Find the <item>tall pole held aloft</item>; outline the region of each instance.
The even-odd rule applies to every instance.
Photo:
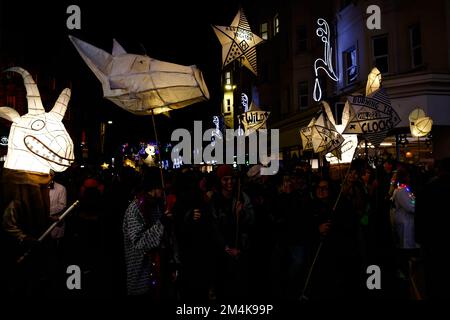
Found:
[[[64,220],[64,218],[81,202],[77,199],[64,213],[59,216],[57,220],[52,223],[48,228],[37,240],[38,242],[42,242],[47,236],[57,225],[59,223]],[[31,249],[26,252],[17,260],[17,264],[19,264],[23,262],[31,252]]]
[[[306,300],[307,300],[306,292],[308,288],[312,273],[316,264],[318,258],[320,254],[325,238],[322,238],[317,249],[312,263],[307,275],[304,286],[302,290],[302,294],[300,298],[301,301]],[[342,194],[343,188],[347,180],[348,176],[350,172],[351,166],[352,163],[350,163],[348,168],[341,186],[340,191],[332,209],[332,213],[334,213],[340,200]]]
[[[158,152],[157,160],[159,165],[160,173],[162,188],[163,188],[164,200],[166,199],[166,194],[164,177],[162,169],[161,154],[161,150],[159,149]],[[159,140],[158,139],[155,121],[154,117],[154,113],[153,109],[151,110],[152,114],[152,120],[156,144],[158,147],[159,148]]]

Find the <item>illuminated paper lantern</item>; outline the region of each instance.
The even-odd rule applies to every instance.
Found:
[[[322,101],[323,106],[328,118],[338,133],[340,133],[344,139],[344,141],[340,147],[340,158],[336,156],[331,153],[326,154],[326,159],[332,164],[344,163],[348,163],[352,162],[354,154],[356,150],[358,143],[358,138],[356,134],[341,134],[345,129],[349,120],[350,116],[350,107],[348,103],[346,103],[343,110],[341,120],[342,118],[341,124],[337,125],[330,107],[328,103],[324,101]]]
[[[12,122],[9,137],[8,151],[4,167],[10,169],[17,170],[21,170],[48,174],[52,170],[56,172],[61,172],[67,169],[74,160],[73,143],[62,122],[68,103],[70,99],[71,91],[67,88],[63,90],[50,112],[45,112],[41,99],[38,88],[31,75],[25,70],[19,67],[16,67],[5,70],[16,72],[22,76],[27,93],[28,113],[20,116],[15,109],[8,107],[0,107],[0,117],[4,118]]]
[[[381,83],[382,79],[381,72],[375,67],[374,67],[369,74],[366,86],[366,96],[367,96],[377,91],[381,87]]]
[[[431,131],[433,123],[433,120],[429,117],[425,117],[418,119],[416,123],[415,128],[416,131],[414,136],[419,137],[425,136]]]
[[[156,146],[148,144],[147,145],[144,150],[140,152],[142,162],[148,166],[156,166],[156,160],[155,162],[156,154]]]
[[[316,153],[324,154],[328,153],[332,153],[336,158],[341,159],[342,153],[340,147],[345,139],[336,129],[334,119],[329,108],[329,106],[326,102],[322,101],[324,108],[317,116],[313,117],[307,127],[300,128],[300,134],[302,141],[303,150],[312,150]],[[333,120],[333,122],[329,120]]]
[[[130,167],[134,169],[136,169],[136,165],[134,161],[128,158],[126,158],[125,160],[124,158],[123,165],[125,167]]]
[[[109,164],[105,162],[104,162],[100,165],[103,171],[104,170],[108,170],[109,168]]]
[[[312,126],[313,126],[316,119],[314,118],[313,117],[308,125],[309,126],[304,127],[300,129],[300,133],[302,144],[302,149],[306,151],[309,150],[313,150],[312,137]]]
[[[351,134],[358,134],[364,137],[367,141],[371,142],[374,146],[378,146],[385,138],[388,132],[401,122],[400,118],[395,110],[392,106],[389,98],[384,89],[380,88],[381,80],[381,75],[375,67],[369,75],[366,87],[366,95],[352,95],[348,97],[349,109],[349,121],[346,128],[342,133]]]
[[[341,153],[339,148],[344,141],[344,139],[340,133],[336,131],[335,127],[330,121],[325,113],[322,112],[311,127],[311,134],[313,149],[315,153],[326,153],[330,152],[339,158],[341,157]]]
[[[236,15],[230,26],[213,26],[214,31],[219,40],[222,45],[222,67],[224,67],[236,59],[241,58],[243,65],[257,76],[256,45],[260,44],[263,40],[262,38],[252,33],[250,26],[242,9],[240,9]]]
[[[239,118],[244,127],[245,135],[247,136],[255,132],[260,129],[266,129],[266,122],[271,112],[263,111],[257,106],[252,102],[248,111],[240,115]]]
[[[351,134],[342,134],[344,141],[340,147],[340,158],[335,155],[336,154],[331,153],[327,153],[326,156],[326,160],[332,164],[336,164],[351,163],[353,159],[354,154],[358,145],[358,140],[357,135]]]
[[[431,132],[433,121],[430,117],[427,117],[424,111],[420,108],[416,108],[411,112],[409,116],[410,126],[411,135],[415,137],[421,137],[425,136],[430,132]]]
[[[129,54],[114,39],[112,55],[75,37],[68,36],[85,62],[101,82],[104,96],[122,108],[134,114],[141,115],[158,114],[185,107],[189,105],[209,99],[209,92],[200,70],[195,66],[185,66],[158,60],[143,55]]]

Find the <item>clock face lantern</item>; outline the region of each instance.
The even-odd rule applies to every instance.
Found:
[[[8,107],[0,107],[0,117],[4,118],[12,122],[9,136],[8,151],[5,163],[4,168],[48,174],[52,170],[56,172],[61,172],[67,169],[74,160],[73,143],[62,121],[70,99],[71,91],[67,88],[63,90],[50,112],[46,112],[42,104],[38,88],[31,75],[25,70],[19,67],[15,67],[5,70],[19,73],[22,76],[26,90],[28,106],[28,113],[21,116],[15,109]]]

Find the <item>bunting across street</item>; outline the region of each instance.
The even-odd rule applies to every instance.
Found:
[[[242,58],[242,64],[257,76],[256,46],[264,40],[252,32],[249,24],[242,8],[241,8],[236,15],[230,26],[213,26],[214,31],[219,40],[222,45],[222,68],[234,61],[235,59]]]

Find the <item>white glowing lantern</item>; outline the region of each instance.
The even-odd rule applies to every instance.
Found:
[[[262,38],[252,33],[250,26],[242,9],[240,9],[236,15],[230,26],[212,26],[215,33],[222,45],[222,61],[223,67],[227,65],[236,59],[240,58],[244,66],[246,67],[256,75],[257,74],[256,45],[260,44],[263,40]]]
[[[424,111],[420,108],[416,108],[411,112],[409,116],[410,126],[411,135],[415,137],[421,137],[425,136],[430,132],[432,128],[433,120],[429,117],[427,117]]]
[[[378,90],[381,86],[382,77],[381,76],[381,72],[375,67],[374,67],[369,74],[366,86],[366,96],[367,96]]]
[[[103,171],[104,170],[108,170],[109,166],[109,164],[105,162],[104,163],[100,165]]]
[[[209,93],[201,72],[196,66],[185,66],[157,60],[144,55],[128,54],[114,39],[112,55],[106,52],[72,36],[68,36],[83,59],[100,81],[102,85],[104,97],[110,100],[122,108],[134,114],[141,115],[158,114],[185,107],[189,105],[209,99]]]
[[[344,141],[340,147],[341,157],[340,161],[336,156],[331,153],[326,154],[326,160],[332,164],[339,164],[348,163],[352,162],[355,151],[358,145],[358,140],[357,135],[351,134],[342,134]]]
[[[310,164],[311,164],[311,168],[314,170],[320,169],[319,168],[319,160],[317,159],[311,159]]]
[[[130,168],[136,169],[136,165],[134,161],[130,159],[126,158],[123,162],[123,166],[126,167],[132,167]]]
[[[340,147],[340,151],[341,159],[340,159],[331,153],[326,154],[326,160],[332,164],[344,163],[348,163],[352,162],[354,154],[358,144],[358,139],[356,134],[342,134],[346,127],[350,117],[350,108],[348,103],[345,104],[344,109],[342,115],[342,120],[340,125],[337,125],[330,107],[327,102],[323,101],[322,103],[326,114],[331,123],[333,124],[337,132],[341,134],[344,139],[344,141]]]
[[[312,130],[311,133],[313,149],[315,153],[326,153],[330,152],[339,158],[341,157],[340,147],[344,141],[344,139],[341,134],[337,132],[334,126],[328,118],[326,113],[321,113],[312,126]]]
[[[313,150],[312,139],[312,126],[314,125],[315,119],[316,118],[312,118],[310,122],[307,126],[300,129],[300,133],[302,144],[302,149],[306,151],[309,150]]]
[[[145,149],[145,154],[147,155],[143,160],[144,163],[148,166],[156,166],[155,157],[156,159],[156,147],[153,145],[148,144],[146,148]]]
[[[8,151],[6,161],[4,167],[9,169],[35,172],[48,174],[52,170],[56,172],[61,172],[67,169],[74,160],[73,143],[62,122],[70,97],[71,91],[67,88],[63,90],[50,112],[45,112],[40,96],[38,88],[30,74],[25,70],[19,67],[16,67],[5,70],[19,73],[23,78],[27,94],[28,112],[21,117],[16,110],[9,107],[0,107],[0,117],[4,118],[12,122],[9,137]]]
[[[257,106],[252,102],[248,111],[240,115],[239,118],[244,127],[246,137],[252,133],[256,133],[257,130],[262,129],[266,129],[266,123],[269,116],[271,112],[263,111]]]

